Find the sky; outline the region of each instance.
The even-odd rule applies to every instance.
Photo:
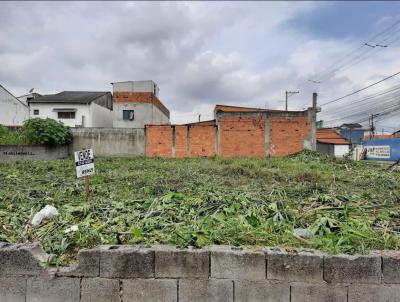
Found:
[[[323,104],[379,80],[400,70],[399,52],[400,48],[400,23],[374,40],[374,35],[383,31],[400,20],[400,2],[369,1],[363,2],[286,2],[282,1],[266,2],[125,2],[0,2],[0,83],[17,96],[25,94],[33,87],[39,94],[55,93],[65,90],[112,91],[111,82],[131,80],[154,80],[160,88],[160,100],[171,110],[171,123],[182,123],[194,121],[212,119],[214,104],[283,109],[285,90],[300,92],[289,98],[289,110],[301,110],[310,106],[313,92],[318,92],[318,103]],[[323,107],[319,117],[334,124],[346,121],[337,117],[350,116],[357,108],[351,102],[400,84],[400,75],[358,94]],[[389,131],[399,128],[400,115],[392,114],[378,122],[378,129]],[[367,102],[370,106],[386,100],[378,99]],[[364,46],[366,42],[383,45],[374,47]],[[359,63],[357,54],[366,55]],[[353,121],[361,117],[348,117]],[[334,71],[343,64],[344,68]]]

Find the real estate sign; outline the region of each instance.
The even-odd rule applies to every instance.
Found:
[[[372,158],[381,159],[389,159],[391,155],[390,145],[376,145],[374,146],[365,146],[366,151],[367,153],[366,154],[367,158],[369,158],[374,159]]]
[[[83,150],[74,152],[75,161],[76,169],[76,173],[78,178],[91,175],[95,173],[93,149],[85,149],[87,150]]]

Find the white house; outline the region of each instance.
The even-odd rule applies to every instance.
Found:
[[[21,126],[25,120],[29,119],[29,107],[20,101],[1,85],[0,86],[0,124],[7,126]]]
[[[327,128],[317,129],[316,137],[317,143],[317,151],[337,157],[343,157],[349,153],[351,143],[340,135],[340,134],[333,129]]]
[[[28,101],[29,101],[35,98],[42,96],[41,94],[35,92],[31,92],[31,93],[19,96],[16,98],[25,104],[28,105]]]
[[[64,91],[60,93],[51,95],[45,95],[40,97],[36,97],[27,101],[30,108],[30,114],[31,118],[39,117],[40,118],[51,118],[60,121],[64,124],[71,127],[113,127],[112,102],[112,97],[110,92],[97,92],[75,91]]]
[[[146,124],[169,124],[170,112],[166,107],[159,99],[159,89],[156,83],[150,80],[146,81],[134,81],[116,82],[112,83],[113,87],[113,111],[114,115],[113,128],[144,128]]]

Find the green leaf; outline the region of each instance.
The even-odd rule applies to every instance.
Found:
[[[135,227],[134,226],[131,230],[132,234],[134,235],[135,239],[141,239],[142,237],[142,232],[139,228]]]
[[[245,217],[247,221],[252,227],[256,227],[260,225],[260,221],[255,215],[251,214],[252,215],[249,215]]]

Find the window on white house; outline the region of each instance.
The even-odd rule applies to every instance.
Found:
[[[61,119],[75,119],[75,112],[58,112],[58,118]]]
[[[33,112],[34,115],[39,115],[39,110],[38,109],[34,109]]]
[[[134,110],[123,110],[123,120],[132,120],[130,121],[134,120]]]

